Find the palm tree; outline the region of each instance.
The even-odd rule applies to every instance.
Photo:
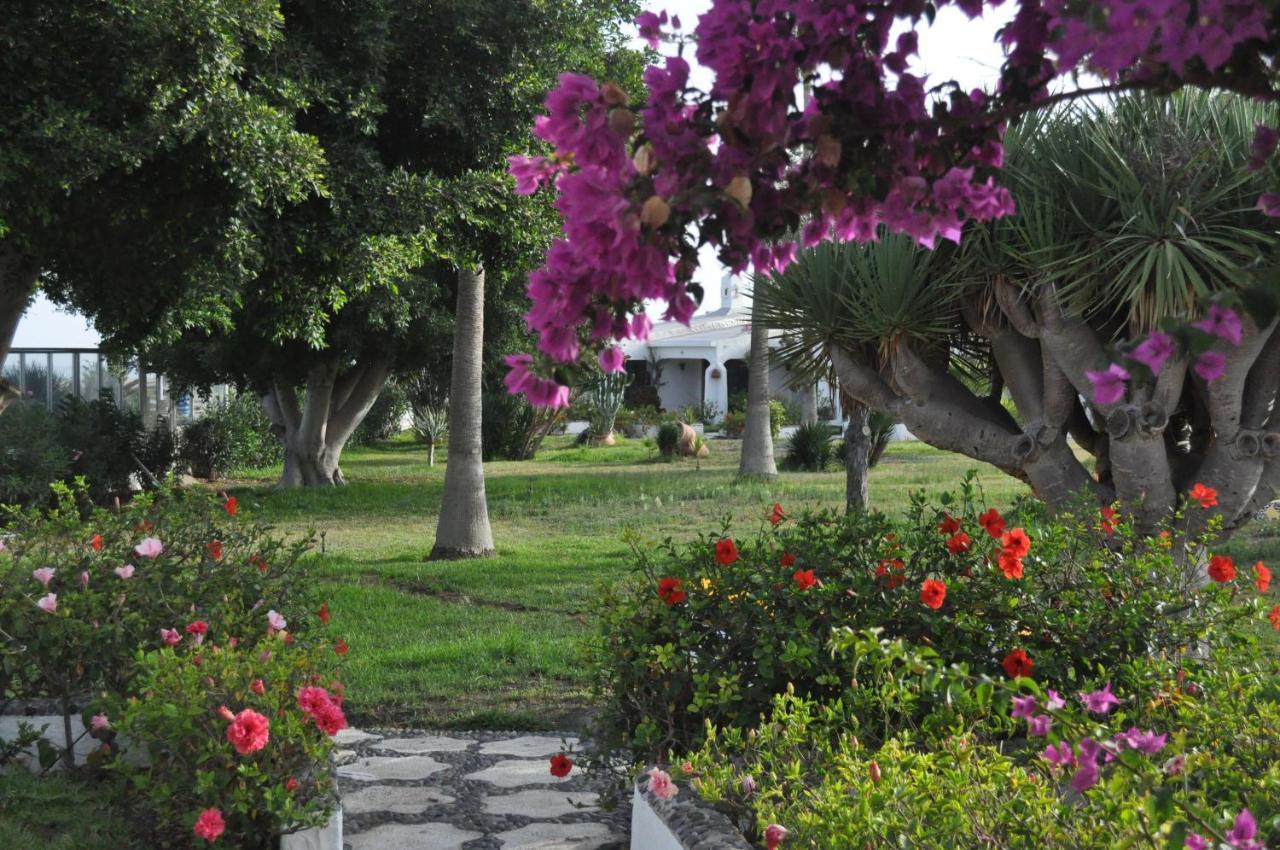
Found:
[[[473,270],[461,269],[458,278],[458,295],[449,405],[450,440],[441,509],[431,559],[452,559],[487,557],[494,555],[493,539],[488,516],[481,448],[481,383],[483,336],[484,268],[480,267]]]
[[[770,420],[769,397],[769,328],[761,319],[759,310],[753,299],[749,362],[747,406],[740,460],[739,476],[770,477],[777,476]]]
[[[1156,529],[1197,481],[1218,489],[1219,507],[1193,513],[1192,535],[1214,514],[1232,530],[1280,491],[1280,411],[1273,414],[1280,389],[1280,338],[1274,318],[1246,319],[1242,343],[1227,349],[1226,374],[1210,384],[1193,374],[1184,358],[1169,362],[1156,380],[1135,381],[1126,398],[1111,404],[1097,402],[1086,371],[1106,367],[1107,347],[1145,336],[1163,319],[1200,316],[1215,295],[1262,301],[1280,241],[1255,205],[1266,178],[1245,168],[1255,123],[1275,120],[1269,109],[1231,96],[1189,92],[1169,98],[1133,94],[1106,104],[1080,104],[1026,119],[1006,136],[1006,175],[1018,205],[1017,215],[967,233],[962,247],[922,251],[905,238],[888,236],[868,245],[821,245],[759,288],[764,321],[830,359],[845,391],[873,409],[893,415],[921,440],[992,464],[1025,482],[1051,506],[1066,507],[1084,490],[1106,505],[1118,501],[1141,528]],[[1068,437],[1096,459],[1092,475],[1068,443]],[[1018,411],[1016,419],[1000,403],[1006,393]]]

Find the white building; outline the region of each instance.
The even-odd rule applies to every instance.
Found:
[[[657,380],[658,406],[669,411],[689,407],[713,407],[716,422],[728,411],[731,398],[747,390],[747,364],[750,347],[750,302],[740,296],[737,277],[726,273],[721,282],[721,307],[714,311],[693,316],[688,326],[674,321],[663,322],[655,325],[648,340],[623,342],[622,348],[628,358],[627,370],[633,377],[632,398],[638,397],[644,387],[652,387]],[[789,369],[780,363],[770,362],[769,395],[800,405],[806,404],[806,388],[790,387]],[[813,388],[819,409],[829,408],[832,419],[841,419],[838,394],[824,381]],[[771,338],[771,348],[778,343]]]

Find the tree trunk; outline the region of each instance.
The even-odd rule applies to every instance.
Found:
[[[0,366],[4,363],[11,348],[16,329],[34,294],[38,279],[38,266],[15,249],[10,242],[0,241]],[[0,412],[20,397],[19,389],[0,376]]]
[[[769,406],[769,329],[760,319],[758,306],[753,305],[747,404],[739,471],[740,476],[776,476]]]
[[[308,372],[303,405],[299,409],[295,389],[289,381],[278,377],[263,398],[264,408],[284,446],[284,467],[278,484],[282,487],[330,487],[345,484],[340,465],[341,453],[356,428],[366,415],[383,387],[389,374],[389,362],[357,363],[340,374],[337,362],[330,360],[316,365]]]
[[[434,467],[435,461],[435,445],[433,441],[427,443],[428,459],[428,467]]]
[[[805,388],[801,395],[801,424],[808,425],[815,424],[818,420],[818,408],[817,387],[815,383]]]
[[[846,495],[846,513],[863,512],[867,510],[869,498],[868,491],[868,474],[870,463],[870,447],[869,408],[864,404],[855,401],[848,409],[849,421],[845,436]]]
[[[484,269],[459,271],[457,306],[449,403],[450,447],[446,468],[441,508],[431,559],[450,559],[488,557],[494,554],[493,538],[488,517],[481,448],[481,382],[483,333]]]

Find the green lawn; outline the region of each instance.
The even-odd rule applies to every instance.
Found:
[[[351,650],[346,663],[350,710],[355,722],[547,728],[571,724],[588,703],[579,640],[589,632],[595,588],[624,574],[630,566],[622,531],[632,529],[644,539],[688,536],[730,514],[743,526],[755,527],[775,500],[789,508],[843,506],[843,470],[821,474],[785,473],[771,483],[735,481],[739,442],[711,440],[712,456],[701,462],[657,463],[636,440],[610,448],[576,448],[568,438],[551,438],[535,461],[491,463],[486,468],[490,513],[498,557],[477,562],[429,562],[445,467],[427,468],[424,448],[403,441],[344,453],[345,488],[325,491],[277,491],[272,470],[245,476],[234,490],[243,503],[291,534],[313,528],[323,535],[324,552],[315,556],[312,571]],[[953,488],[967,469],[976,468],[990,504],[1005,506],[1026,488],[998,470],[915,443],[897,443],[871,475],[873,505],[889,512],[905,508],[910,491]],[[1232,543],[1239,559],[1280,552],[1280,530],[1261,529]]]

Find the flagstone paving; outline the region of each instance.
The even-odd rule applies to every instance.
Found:
[[[384,733],[348,729],[337,735],[339,785],[343,803],[344,841],[347,850],[626,850],[629,810],[606,811],[599,806],[599,785],[576,766],[568,777],[557,779],[549,773],[549,756],[579,745],[573,736],[492,732],[414,732],[400,730]]]

